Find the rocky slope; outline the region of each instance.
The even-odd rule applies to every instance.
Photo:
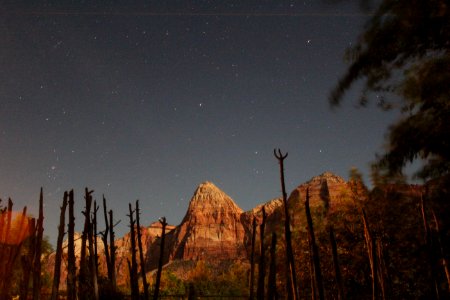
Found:
[[[266,231],[280,231],[284,216],[282,202],[280,198],[269,201],[245,212],[226,194],[211,182],[204,182],[198,186],[194,193],[185,216],[178,226],[167,226],[164,262],[167,263],[176,260],[202,260],[215,261],[226,260],[248,260],[251,241],[252,221],[256,217],[258,225],[261,221],[261,211],[264,206],[268,217]],[[350,190],[350,186],[344,179],[331,173],[326,172],[297,187],[289,196],[288,202],[294,226],[299,225],[304,218],[304,195],[309,187],[311,206],[325,213],[338,207],[344,200]],[[146,265],[149,271],[156,268],[159,256],[161,228],[160,222],[154,222],[150,226],[141,228],[142,238],[146,260]],[[130,235],[128,234],[116,240],[117,265],[118,283],[123,283],[128,276],[127,259],[130,255]],[[103,245],[100,239],[98,240],[100,260],[99,259],[101,273],[106,274],[103,252]],[[48,262],[49,271],[54,260],[51,256]],[[78,241],[76,248],[79,257],[80,246]],[[66,275],[63,271],[61,282],[65,281]]]
[[[203,182],[196,190],[191,200],[186,214],[182,222],[175,230],[173,234],[173,247],[171,250],[171,259],[195,260],[200,259],[216,259],[245,258],[246,254],[244,244],[245,231],[244,226],[241,221],[242,209],[238,207],[232,199],[211,182]]]

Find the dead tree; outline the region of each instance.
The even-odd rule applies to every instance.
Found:
[[[11,200],[9,198],[8,204],[8,208],[6,212],[7,216],[7,231],[5,235],[7,238],[4,243],[0,243],[0,250],[4,255],[4,259],[2,262],[2,272],[0,276],[0,298],[8,298],[12,280],[13,278],[14,265],[19,255],[27,230],[28,224],[26,215],[27,207],[25,206],[20,216],[14,218],[14,222],[20,221],[17,230],[11,234],[12,218],[12,209],[13,205]],[[4,229],[2,226],[0,230]]]
[[[134,211],[132,210],[132,206],[130,202],[129,205],[129,216],[128,214],[130,221],[130,248],[131,258],[130,275],[131,298],[133,300],[137,300],[139,297],[138,279],[137,274],[136,248],[135,226],[135,222],[133,217]]]
[[[22,255],[21,259],[21,263],[23,274],[22,280],[20,284],[20,291],[19,300],[27,300],[28,298],[29,282],[35,254],[34,255],[35,246],[34,248],[35,241],[36,235],[35,237],[36,227],[36,219],[32,217],[29,221],[28,231],[29,239],[29,244],[32,245],[28,248],[29,252],[27,255]]]
[[[98,260],[98,251],[97,238],[98,234],[97,229],[97,214],[99,207],[94,199],[94,209],[92,215],[92,219],[93,239],[94,255],[94,259],[95,273],[98,278],[99,271],[98,270],[99,265]]]
[[[107,269],[108,278],[111,283],[112,281],[112,269],[111,265],[110,252],[108,248],[108,237],[110,230],[107,211],[106,204],[106,200],[103,194],[103,209],[105,224],[105,229],[104,231],[100,233],[102,237],[102,241],[104,246],[104,251]]]
[[[75,248],[74,229],[75,225],[74,208],[74,194],[73,190],[70,190],[68,198],[69,213],[68,228],[68,260],[67,267],[68,271],[67,278],[67,300],[76,300],[76,267]]]
[[[52,289],[51,300],[58,300],[58,294],[60,279],[61,270],[62,250],[62,246],[64,237],[65,221],[65,216],[68,199],[68,195],[67,190],[64,194],[63,202],[61,207],[60,216],[60,220],[58,230],[57,245],[55,258],[54,275]]]
[[[320,264],[320,260],[318,248],[315,239],[315,235],[314,231],[312,218],[309,205],[309,188],[307,188],[306,193],[306,197],[304,205],[305,205],[305,211],[307,220],[308,228],[308,234],[311,242],[312,256],[314,271],[315,285],[317,289],[319,299],[324,300],[324,291],[323,282]]]
[[[280,169],[280,175],[282,191],[283,201],[285,220],[284,227],[285,231],[286,265],[286,283],[287,295],[289,300],[291,299],[295,300],[299,299],[298,289],[297,284],[297,280],[295,268],[295,264],[292,246],[292,241],[290,227],[290,218],[288,209],[286,187],[285,189],[284,168],[284,159],[287,159],[288,153],[283,155],[280,149],[276,150],[274,148],[274,155],[277,159],[279,163]]]
[[[250,287],[249,299],[252,300],[254,299],[254,277],[255,261],[254,263],[255,255],[255,251],[256,231],[256,217],[253,217],[252,226],[252,231],[251,250],[251,254],[250,261],[251,265],[250,272],[250,280],[249,289]]]
[[[109,218],[110,226],[109,224],[110,236],[110,249],[111,269],[111,281],[114,291],[116,288],[116,274],[115,261],[116,255],[115,250],[116,252],[115,241],[115,236],[113,218],[113,212],[111,209],[109,212]]]
[[[33,269],[33,300],[40,300],[41,278],[41,258],[42,248],[43,230],[44,232],[43,223],[44,218],[43,209],[43,190],[42,187],[40,191],[39,206],[39,215],[36,226],[36,232],[35,253]]]
[[[432,279],[430,289],[434,291],[436,299],[441,299],[440,287],[439,287],[437,271],[436,267],[435,250],[433,244],[430,225],[429,225],[425,207],[424,198],[421,194],[421,211],[423,222],[425,234],[425,240],[428,258],[428,262],[430,266],[431,275]]]
[[[164,258],[164,252],[165,236],[165,232],[167,224],[166,219],[167,218],[163,217],[158,221],[161,223],[162,227],[162,233],[160,243],[160,255],[158,263],[158,268],[156,278],[154,293],[153,300],[157,300],[159,296],[159,292],[161,276]]]
[[[272,232],[272,236],[270,252],[270,263],[268,281],[268,298],[269,300],[273,300],[277,299],[276,280],[276,249],[277,237],[275,232]]]
[[[13,203],[11,199],[8,199],[8,205],[6,210],[2,210],[0,217],[1,218],[0,225],[0,258],[2,263],[0,265],[0,298],[1,300],[9,298],[10,280],[11,275],[8,271],[9,264],[10,266],[9,260],[12,250],[12,244],[9,237],[10,233],[12,218],[12,211]]]
[[[149,299],[149,296],[148,291],[149,285],[146,278],[146,272],[145,263],[142,246],[142,237],[140,223],[140,217],[139,200],[136,200],[136,216],[137,234],[138,248],[139,252],[141,277],[142,277],[143,287],[144,299]]]
[[[89,220],[88,240],[89,254],[89,280],[92,286],[93,294],[95,300],[99,300],[98,281],[98,275],[97,271],[98,269],[97,260],[96,253],[97,255],[96,246],[96,236],[94,236],[94,224]],[[96,214],[97,207],[96,206],[96,202],[94,201],[93,213]],[[90,202],[92,203],[92,198],[91,193],[94,191],[90,191],[87,195],[91,198]],[[88,213],[87,217],[90,218],[90,216]]]
[[[345,295],[342,277],[340,269],[340,265],[338,256],[336,239],[335,236],[334,231],[332,226],[330,226],[329,230],[331,249],[332,249],[332,253],[334,269],[335,279],[337,287],[338,293],[338,300],[342,300],[345,299]]]
[[[366,245],[368,252],[368,256],[371,270],[372,282],[372,296],[373,300],[377,299],[379,294],[378,273],[377,251],[376,250],[376,240],[373,236],[368,224],[367,217],[365,211],[361,208],[361,212],[364,229],[364,233]]]
[[[440,226],[439,221],[433,208],[431,208],[431,212],[434,220],[436,230],[437,238],[437,243],[439,247],[439,251],[442,261],[442,266],[443,266],[447,281],[447,286],[450,293],[450,276],[449,263],[445,253],[444,248],[442,244],[442,236],[441,238],[442,233],[440,229]]]
[[[84,227],[82,234],[81,241],[81,250],[79,266],[79,277],[78,296],[80,297],[94,294],[90,284],[89,262],[87,260],[87,247],[86,245],[88,241],[89,235],[90,230],[91,232],[90,221],[90,212],[92,201],[91,193],[94,191],[89,191],[86,187],[85,192],[85,211],[82,212],[85,218]]]
[[[260,254],[258,270],[258,276],[257,295],[257,299],[259,300],[263,300],[265,296],[264,290],[265,282],[265,262],[266,258],[265,257],[265,248],[264,243],[265,229],[266,215],[265,208],[263,205],[262,212],[262,222],[260,225]]]

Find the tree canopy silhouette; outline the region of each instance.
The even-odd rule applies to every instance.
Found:
[[[386,152],[380,156],[374,166],[388,175],[400,174],[407,163],[420,159],[424,161],[423,167],[416,175],[424,179],[433,178],[449,174],[450,160],[450,16],[450,1],[446,0],[384,0],[366,25],[365,30],[359,38],[355,46],[347,50],[346,57],[351,63],[331,93],[329,101],[335,107],[342,102],[345,92],[351,88],[354,83],[361,80],[364,86],[359,101],[360,105],[365,106],[370,100],[369,94],[375,98],[378,106],[383,109],[398,109],[401,113],[401,119],[390,127]],[[387,99],[387,95],[394,96]]]

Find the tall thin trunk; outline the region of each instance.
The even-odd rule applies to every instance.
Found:
[[[157,272],[156,279],[154,294],[153,299],[157,300],[159,296],[159,292],[161,276],[163,264],[164,256],[165,236],[165,232],[167,224],[166,219],[167,218],[163,217],[159,220],[162,226],[162,232],[160,244],[160,255],[158,263],[158,268]]]
[[[29,251],[28,255],[23,255],[21,258],[21,262],[23,274],[20,291],[20,300],[28,300],[28,294],[30,277],[33,264],[33,260],[35,255],[34,250],[35,252],[35,246],[34,248],[35,242],[36,222],[36,218],[32,218],[29,222],[29,226],[28,231],[30,238],[29,242],[30,244]]]
[[[9,294],[10,286],[9,282],[10,280],[11,274],[9,274],[8,270],[10,263],[10,257],[13,250],[10,244],[10,233],[12,218],[12,211],[13,203],[11,199],[8,199],[8,203],[7,210],[2,212],[2,227],[0,227],[0,231],[6,230],[2,235],[2,239],[0,239],[0,258],[2,263],[0,265],[0,300],[7,299],[11,296]],[[5,223],[4,218],[6,218],[6,226]],[[4,241],[4,246],[2,245]]]
[[[441,238],[442,233],[440,229],[440,226],[439,221],[437,217],[433,208],[431,208],[431,212],[433,217],[436,228],[438,246],[439,246],[440,255],[442,260],[442,266],[443,266],[447,281],[447,286],[450,293],[450,275],[449,264],[448,260],[446,256],[446,253],[442,244],[442,236]]]
[[[91,296],[93,292],[90,285],[89,266],[87,259],[87,242],[89,237],[90,227],[90,211],[92,198],[91,195],[92,191],[89,191],[86,187],[85,192],[85,210],[83,214],[85,218],[84,227],[82,234],[81,241],[81,250],[79,266],[79,276],[78,297],[80,298],[88,296]]]
[[[288,209],[286,187],[285,189],[284,168],[284,159],[287,159],[288,154],[287,152],[284,156],[279,148],[277,152],[274,148],[274,154],[277,159],[279,163],[280,169],[280,175],[282,190],[284,213],[285,217],[284,228],[285,233],[286,253],[286,285],[288,300],[295,300],[299,299],[299,297],[295,267],[295,263],[292,246],[292,241],[290,227],[290,217]]]
[[[94,239],[95,238],[93,233],[95,225],[90,221],[89,222],[88,238],[89,256],[89,280],[92,286],[93,294],[95,300],[99,300],[98,284],[97,265],[95,244]],[[94,215],[97,208],[96,206],[96,202],[94,200],[94,207],[93,209]],[[94,191],[92,191],[88,194],[91,198],[90,202],[92,203],[92,198],[91,193]],[[88,214],[88,218],[90,218],[90,215]]]
[[[421,211],[423,220],[425,235],[425,239],[428,257],[428,262],[430,266],[431,276],[431,284],[430,288],[434,291],[436,299],[440,299],[440,289],[437,277],[436,263],[434,253],[434,249],[433,245],[431,232],[426,213],[424,198],[421,194]]]
[[[140,264],[141,269],[140,270],[143,283],[143,287],[144,299],[147,300],[149,299],[148,288],[149,288],[146,277],[146,273],[145,262],[143,253],[142,242],[142,238],[140,222],[140,217],[139,200],[136,200],[136,216],[137,234],[138,248],[139,252]]]
[[[134,212],[133,212],[131,203],[129,203],[129,208],[130,230],[130,247],[131,259],[130,276],[131,296],[132,300],[137,300],[139,296],[138,282],[137,273],[136,248],[135,223],[133,216]]]
[[[43,230],[44,232],[43,223],[44,218],[43,209],[43,191],[42,187],[40,191],[39,206],[39,215],[36,227],[36,236],[35,253],[33,271],[33,300],[40,300],[41,280],[41,258],[42,248]]]
[[[59,287],[61,270],[62,250],[62,246],[64,237],[65,221],[65,216],[68,199],[68,195],[67,190],[64,194],[63,202],[61,207],[60,216],[60,220],[58,230],[57,245],[55,258],[54,275],[52,289],[51,300],[57,300],[58,298]]]
[[[340,265],[338,256],[336,239],[335,236],[334,231],[332,225],[329,230],[330,238],[330,242],[332,250],[333,261],[335,278],[336,283],[338,292],[338,300],[342,300],[345,299],[345,295],[342,277],[340,269]]]
[[[111,281],[114,291],[116,288],[116,270],[115,263],[116,253],[115,240],[115,236],[113,218],[113,212],[111,209],[109,212],[109,220],[110,224],[109,228],[110,232],[110,249],[111,269],[111,274],[112,276]]]
[[[108,246],[108,237],[110,230],[107,211],[106,202],[104,195],[103,196],[103,209],[105,224],[105,230],[103,234],[102,235],[102,240],[104,247],[104,251],[107,269],[108,278],[111,283],[112,280],[112,269],[111,265],[110,252]]]
[[[277,237],[275,232],[272,232],[272,238],[270,252],[270,263],[268,281],[268,298],[269,300],[273,300],[277,299],[276,280],[276,249]]]
[[[98,278],[99,271],[98,254],[98,249],[97,238],[98,234],[97,227],[97,214],[99,207],[94,199],[94,210],[92,214],[93,235],[94,257],[95,273]]]
[[[265,249],[264,242],[265,230],[266,214],[264,206],[263,205],[262,212],[262,222],[260,225],[260,255],[258,273],[257,297],[258,300],[263,300],[265,297],[265,292],[264,288],[265,284],[265,259],[266,261],[265,254]]]
[[[312,253],[311,253],[313,261],[315,281],[315,285],[317,289],[319,299],[324,300],[325,297],[324,292],[323,282],[320,264],[320,260],[319,251],[316,243],[314,230],[312,218],[309,205],[309,188],[307,188],[306,192],[305,209],[308,227],[308,233],[310,237]]]
[[[68,262],[67,267],[68,271],[67,276],[67,296],[68,300],[76,300],[76,261],[75,254],[74,231],[75,224],[74,209],[74,193],[72,189],[69,193],[69,198],[68,202],[69,208],[68,233]]]
[[[250,261],[251,265],[250,274],[250,280],[249,289],[250,287],[249,299],[252,300],[254,299],[254,282],[255,256],[255,252],[256,232],[257,227],[256,222],[256,217],[253,217],[252,226],[252,231],[251,250],[251,256]]]
[[[378,272],[377,274],[378,267],[376,249],[376,240],[373,236],[370,230],[366,215],[364,210],[362,208],[362,216],[364,228],[364,233],[366,244],[368,251],[368,256],[370,264],[372,280],[372,293],[373,291],[372,297],[374,300],[378,298],[379,293],[378,286]]]

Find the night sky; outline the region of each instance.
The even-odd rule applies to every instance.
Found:
[[[261,5],[246,1],[160,1],[147,4],[121,5],[119,1],[112,5],[83,4],[79,6],[58,4],[32,5],[19,1],[0,8],[0,197],[4,200],[11,196],[18,211],[26,204],[31,214],[37,215],[39,188],[44,187],[45,213],[45,233],[53,244],[56,239],[59,208],[65,190],[75,189],[76,211],[81,211],[84,205],[83,194],[85,186],[94,190],[94,198],[100,201],[104,194],[117,219],[123,220],[115,231],[120,237],[127,229],[128,203],[140,199],[142,211],[141,224],[148,224],[165,215],[171,224],[180,224],[196,186],[206,180],[211,181],[233,198],[244,211],[281,195],[278,164],[272,153],[275,147],[290,152],[285,164],[288,190],[325,171],[331,171],[347,179],[350,167],[356,167],[364,174],[368,184],[369,164],[383,148],[385,131],[396,116],[371,108],[355,108],[359,91],[357,86],[347,94],[342,108],[330,109],[328,94],[346,68],[343,58],[346,48],[355,42],[368,16],[352,1],[334,4],[323,1],[266,1]],[[79,231],[83,222],[79,213],[76,222]]]

